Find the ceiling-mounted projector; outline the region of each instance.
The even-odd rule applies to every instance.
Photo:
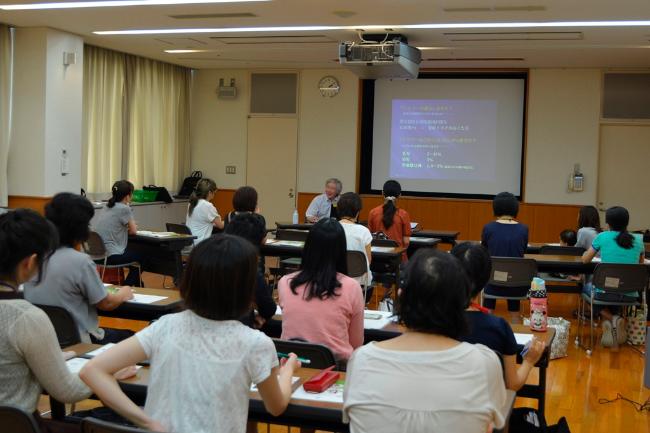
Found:
[[[417,77],[421,60],[421,51],[398,40],[382,42],[365,42],[361,43],[349,42],[343,42],[339,44],[339,60],[341,64],[352,71],[362,79],[393,78],[412,79]]]

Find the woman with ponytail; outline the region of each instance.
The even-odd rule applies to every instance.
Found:
[[[127,250],[128,236],[137,234],[137,226],[130,205],[133,195],[134,185],[127,180],[119,180],[112,185],[112,195],[105,207],[99,215],[94,229],[101,237],[105,245],[108,256],[107,265],[118,265],[124,263],[138,262],[142,267],[144,257],[138,252]],[[137,267],[129,267],[129,272],[123,284],[127,286],[140,286],[142,281]]]
[[[396,180],[389,180],[384,183],[383,189],[384,205],[373,208],[370,212],[368,219],[368,228],[372,233],[381,232],[385,234],[388,238],[397,242],[401,247],[408,248],[411,231],[411,223],[409,213],[397,206],[397,201],[401,194],[401,186]],[[406,254],[403,254],[403,261],[406,261]]]
[[[629,212],[624,207],[616,206],[609,208],[606,212],[605,219],[607,230],[597,235],[591,246],[583,255],[582,262],[589,263],[599,252],[603,263],[612,263],[631,264],[644,262],[644,246],[642,235],[633,235],[627,231],[629,220]],[[618,309],[608,308],[600,309],[596,306],[592,306],[595,314],[600,313],[604,320],[602,321],[603,333],[601,342],[603,346],[609,347],[614,346],[616,342],[621,345],[627,340],[624,319],[618,315]],[[616,302],[638,297],[638,292],[631,292],[620,294],[605,293],[602,289],[594,287],[591,282],[586,282],[583,290],[588,296],[594,290],[594,299]]]
[[[30,413],[36,410],[39,397],[43,390],[58,401],[72,403],[88,397],[91,393],[76,374],[71,374],[66,365],[52,323],[42,310],[22,299],[2,299],[0,303],[0,383],[0,405],[18,407]],[[40,281],[44,263],[57,247],[57,233],[53,225],[31,210],[19,209],[0,216],[0,285],[4,291],[12,291],[17,293],[20,285],[34,278]]]
[[[186,224],[192,233],[197,238],[193,241],[195,245],[211,236],[214,227],[221,230],[224,228],[224,224],[215,206],[211,203],[217,190],[217,186],[213,179],[203,178],[197,184],[189,199],[188,212],[186,218]]]

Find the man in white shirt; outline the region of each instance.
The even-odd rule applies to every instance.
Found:
[[[310,223],[314,223],[323,218],[336,217],[336,206],[342,190],[342,184],[340,180],[335,178],[331,178],[326,181],[324,193],[315,197],[310,204],[306,212],[306,222]]]

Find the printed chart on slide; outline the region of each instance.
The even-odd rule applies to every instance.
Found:
[[[498,105],[497,100],[463,99],[394,99],[392,103],[390,176],[394,178],[410,179],[493,180],[495,176],[496,132]]]

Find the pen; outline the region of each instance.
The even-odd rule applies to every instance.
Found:
[[[299,357],[296,359],[302,363],[300,364],[304,364],[309,365],[311,362],[311,360],[304,358]],[[289,358],[289,354],[278,352],[277,355],[281,358]]]

